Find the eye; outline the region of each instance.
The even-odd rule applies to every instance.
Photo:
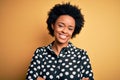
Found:
[[[73,29],[73,27],[68,27],[68,29],[72,31]]]
[[[58,27],[64,27],[64,25],[62,24],[58,24]]]
[[[60,27],[63,27],[63,25],[61,24],[57,25]]]

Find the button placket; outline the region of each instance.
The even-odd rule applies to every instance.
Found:
[[[56,79],[60,80],[58,79],[60,79],[59,73],[60,75],[60,66],[62,62],[62,59],[64,50],[63,48],[60,52],[59,56],[57,56],[56,64],[56,68],[54,74],[56,75]]]

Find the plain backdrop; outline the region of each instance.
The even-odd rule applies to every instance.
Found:
[[[0,0],[0,80],[25,80],[25,78],[27,71],[29,65],[34,52],[36,48],[42,46],[47,45],[53,41],[54,39],[48,33],[46,22],[48,12],[55,4],[69,1],[74,5],[78,5],[81,9],[83,14],[85,18],[85,23],[84,27],[81,32],[81,33],[71,40],[72,43],[78,47],[87,50],[88,54],[90,58],[94,75],[95,80],[119,80],[120,78],[120,25],[120,0]]]

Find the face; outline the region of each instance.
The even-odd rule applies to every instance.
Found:
[[[74,18],[70,17],[72,16],[67,15],[63,15],[59,17],[58,18],[55,23],[56,24],[52,24],[52,27],[54,31],[55,41],[62,44],[68,43],[68,42],[71,38],[75,28],[75,22]]]

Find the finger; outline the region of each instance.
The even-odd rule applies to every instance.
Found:
[[[83,77],[82,80],[89,80],[89,78],[87,78]]]
[[[46,80],[40,77],[38,77],[37,80]]]

